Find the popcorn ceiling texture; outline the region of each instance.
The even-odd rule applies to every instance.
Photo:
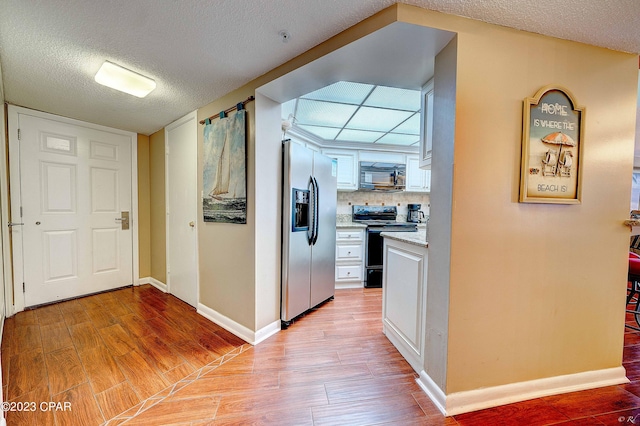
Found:
[[[188,113],[207,104],[392,4],[395,0],[258,0],[249,2],[190,0],[175,1],[141,0],[132,1],[102,0],[3,0],[0,9],[0,64],[2,68],[5,100],[11,103],[56,114],[149,135]],[[488,0],[471,2],[467,0],[405,0],[409,4],[524,30],[629,52],[640,52],[640,0],[599,0]],[[93,76],[104,60],[109,60],[156,79],[158,89],[142,100],[94,84]],[[277,33],[285,28],[293,36],[285,45]]]

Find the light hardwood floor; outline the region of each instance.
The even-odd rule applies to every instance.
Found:
[[[624,357],[631,384],[537,399],[445,419],[415,383],[416,375],[381,332],[381,291],[377,289],[337,290],[335,299],[301,318],[290,327],[253,348],[197,314],[184,303],[149,286],[142,286],[89,297],[20,313],[6,321],[2,346],[3,388],[7,400],[71,402],[72,411],[8,412],[9,425],[224,425],[549,425],[620,425],[637,415],[636,424],[640,423],[640,332],[626,332]]]

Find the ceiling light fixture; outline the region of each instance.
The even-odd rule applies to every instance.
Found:
[[[108,61],[105,61],[98,71],[95,76],[95,81],[100,84],[129,94],[141,98],[143,98],[156,88],[156,84],[154,80],[135,72]]]

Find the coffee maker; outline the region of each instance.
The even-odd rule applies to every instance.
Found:
[[[425,217],[424,212],[420,211],[421,205],[422,204],[408,204],[408,208],[407,221],[409,222],[416,223],[420,223]]]

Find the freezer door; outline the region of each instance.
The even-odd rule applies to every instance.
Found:
[[[336,227],[337,181],[334,171],[332,159],[318,153],[314,153],[313,173],[317,183],[318,190],[317,209],[318,213],[317,238],[316,242],[312,247],[311,274],[311,297],[310,302],[311,308],[333,296],[335,292],[335,269]]]
[[[292,232],[293,225],[292,196],[293,188],[308,189],[313,166],[313,152],[303,147],[287,141],[283,145],[283,172],[282,239],[283,243],[282,250],[282,274],[281,317],[282,321],[289,321],[307,310],[311,307],[309,299],[310,290],[311,248],[306,231]]]

